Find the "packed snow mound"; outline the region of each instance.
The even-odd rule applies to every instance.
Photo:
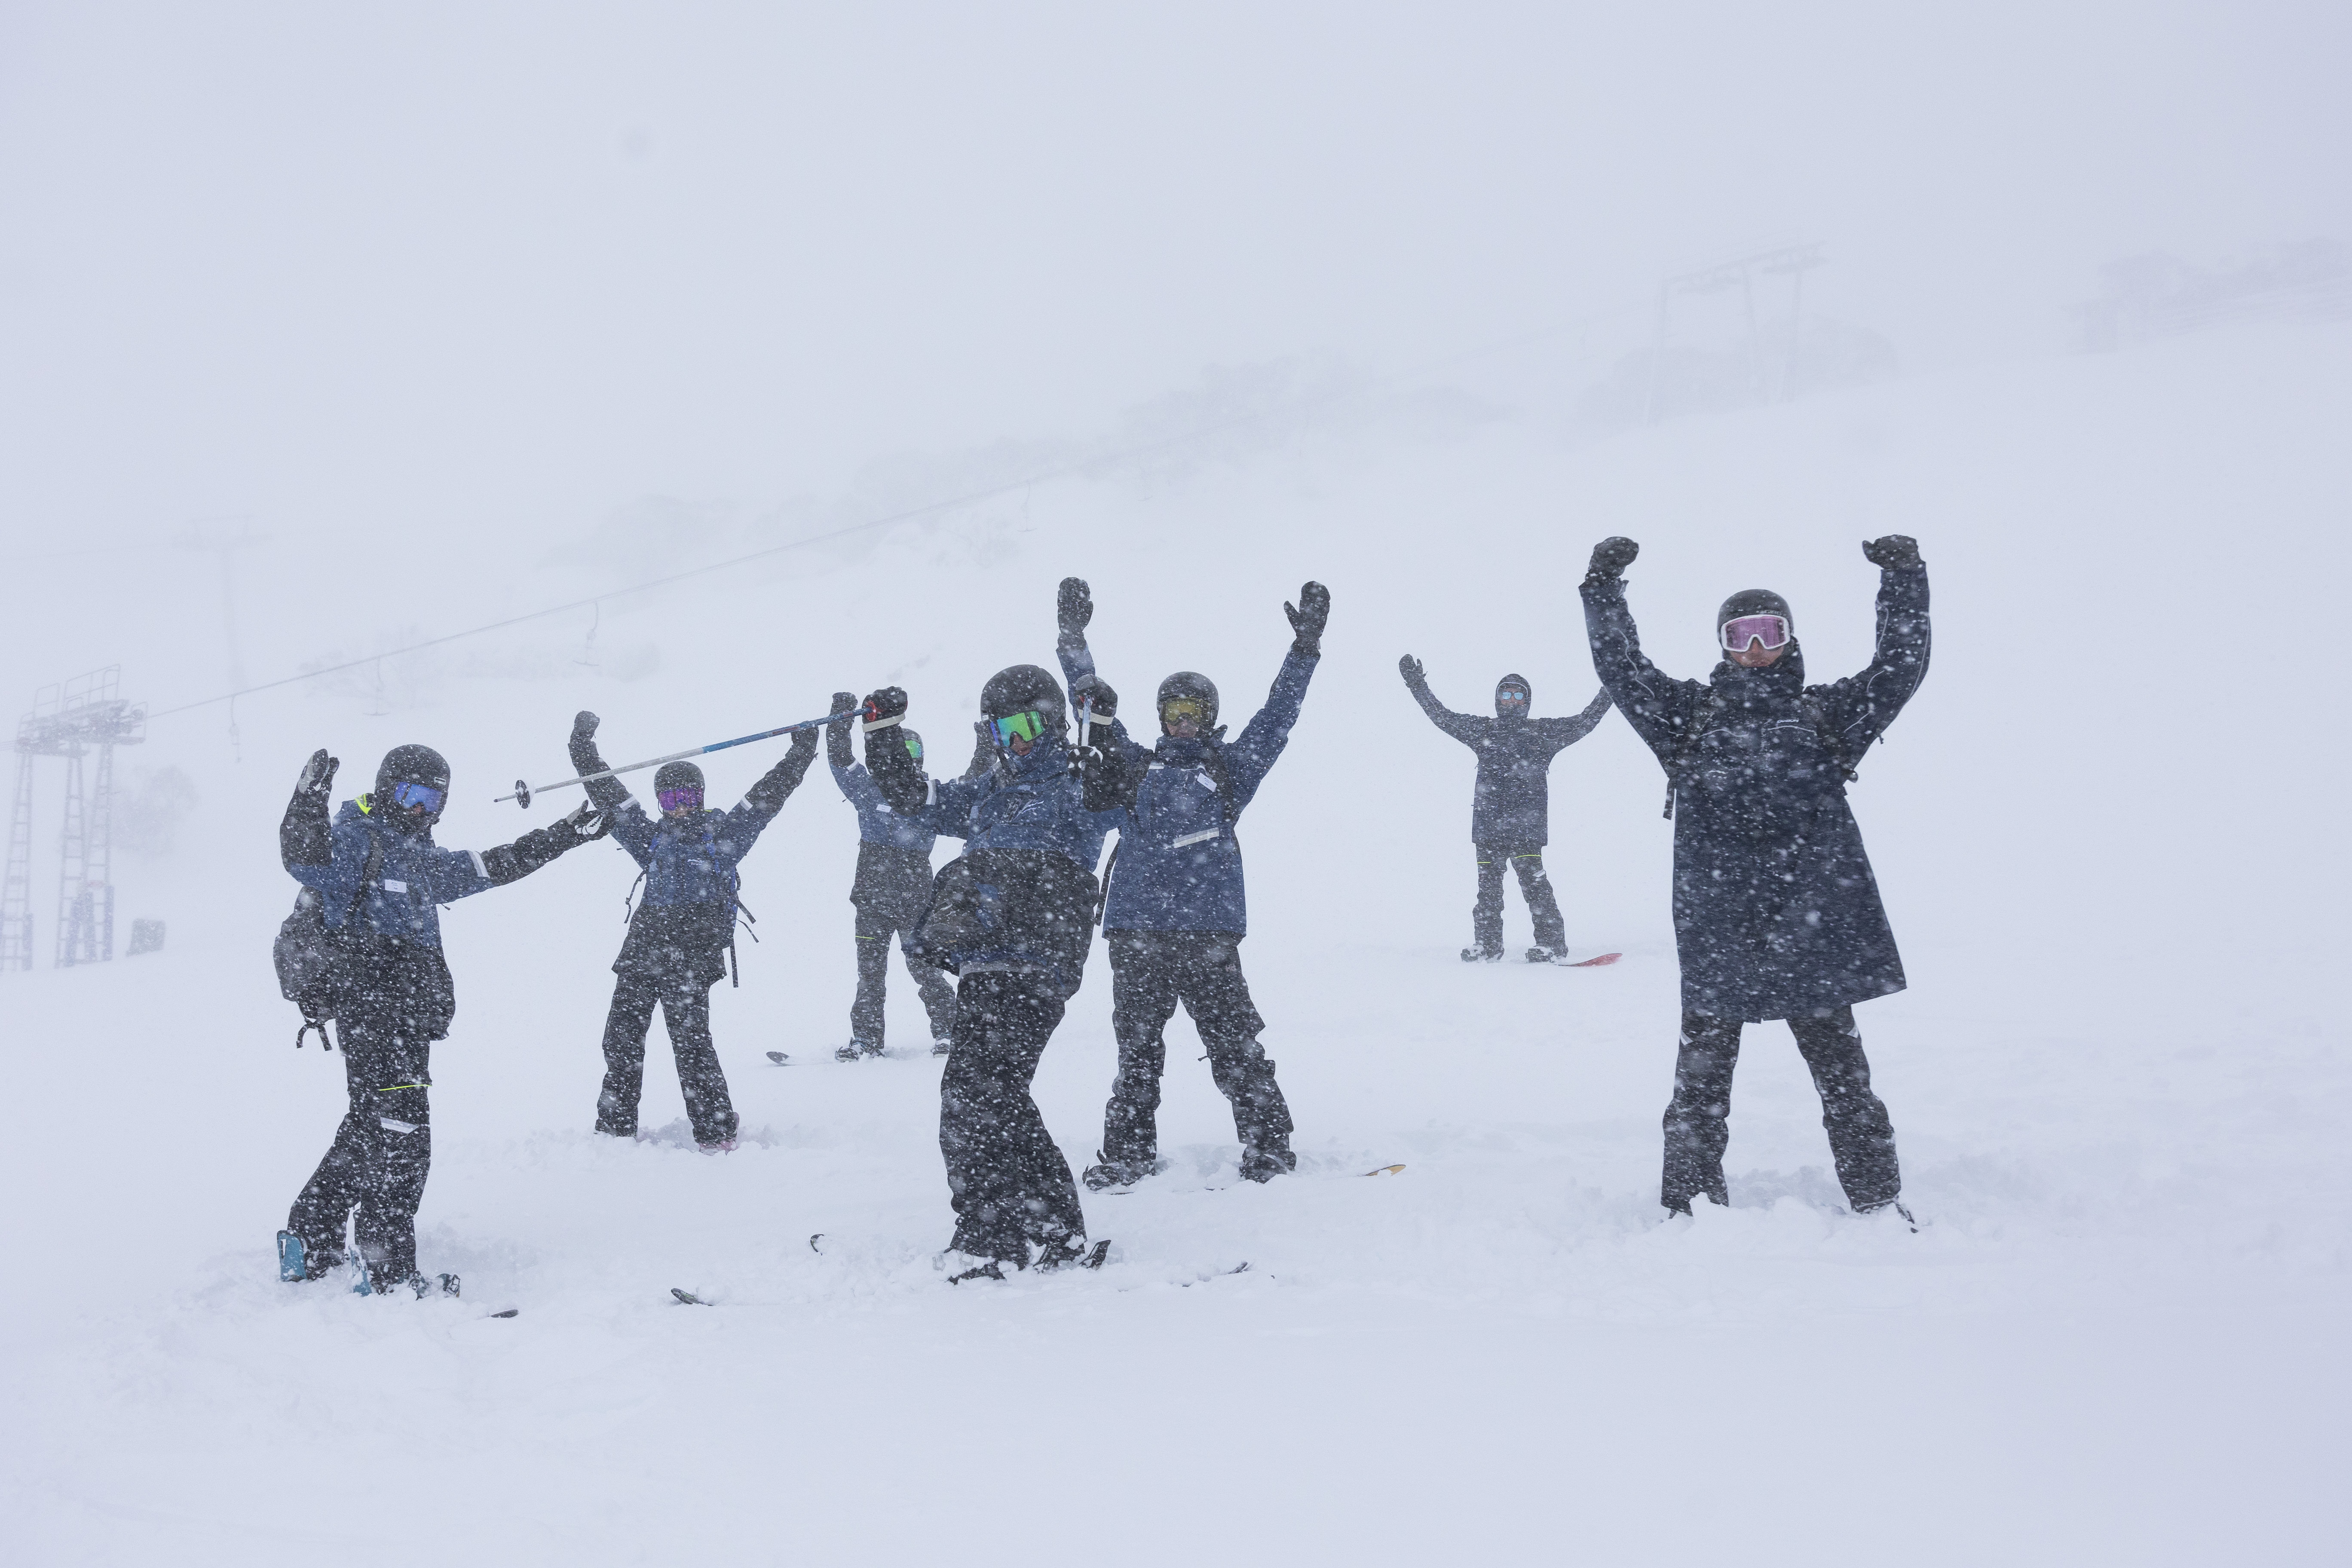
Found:
[[[783,1560],[1816,1563],[2315,1561],[2345,1379],[2347,1033],[2330,982],[2346,945],[2344,746],[2333,690],[2352,488],[2352,333],[2337,329],[2185,339],[2131,354],[1987,367],[1571,446],[1530,423],[1315,431],[1235,461],[1078,479],[797,552],[553,623],[406,661],[381,686],[325,683],[160,721],[139,763],[182,783],[123,888],[123,912],[169,919],[166,950],[104,968],[0,976],[23,1117],[0,1155],[9,1192],[5,1535],[24,1563]],[[274,829],[303,757],[328,746],[349,796],[392,743],[429,742],[455,768],[442,844],[487,848],[570,805],[492,806],[514,777],[562,779],[573,710],[597,710],[609,758],[647,756],[824,712],[831,691],[903,684],[940,772],[960,769],[981,681],[1006,663],[1051,663],[1055,583],[1092,582],[1096,658],[1132,709],[1172,668],[1205,671],[1245,723],[1290,640],[1281,606],[1310,577],[1333,592],[1325,653],[1288,750],[1241,823],[1253,901],[1244,959],[1298,1128],[1299,1173],[1252,1185],[1187,1024],[1172,1025],[1159,1175],[1085,1205],[1109,1267],[952,1289],[931,1265],[949,1231],[928,1033],[904,971],[893,973],[888,1055],[837,1065],[852,988],[853,815],[819,765],[743,866],[759,933],[713,1021],[745,1132],[727,1157],[696,1152],[656,1036],[637,1144],[592,1136],[603,1016],[633,866],[601,846],[445,915],[460,1012],[434,1057],[436,1163],[419,1222],[423,1267],[464,1277],[459,1300],[373,1300],[275,1282],[268,1239],[343,1110],[340,1061],[294,1046],[267,950],[291,898]],[[1867,660],[1876,576],[1858,542],[1916,534],[1934,584],[1935,665],[1852,794],[1912,986],[1856,1010],[1921,1228],[1843,1213],[1811,1089],[1782,1026],[1750,1026],[1732,1109],[1731,1206],[1662,1222],[1655,1185],[1677,1011],[1660,771],[1614,714],[1553,768],[1550,863],[1574,957],[1622,950],[1612,967],[1468,966],[1470,757],[1422,718],[1395,671],[1409,651],[1450,706],[1482,710],[1504,670],[1528,677],[1538,714],[1573,713],[1595,690],[1574,586],[1597,538],[1637,538],[1630,603],[1663,669],[1703,676],[1717,602],[1757,585],[1788,596],[1817,680]],[[1112,1071],[1108,973],[1098,951],[1036,1081],[1045,1118],[1075,1166],[1090,1159]],[[311,652],[410,613],[361,596],[288,616]],[[729,805],[778,754],[772,745],[706,758],[713,802]],[[159,697],[180,675],[173,648],[133,645],[128,677]]]

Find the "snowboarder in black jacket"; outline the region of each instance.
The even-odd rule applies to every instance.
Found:
[[[1665,1114],[1662,1203],[1685,1214],[1696,1195],[1728,1203],[1722,1157],[1727,1142],[1727,1109],[1743,1022],[1786,1019],[1814,1079],[1841,1185],[1856,1213],[1900,1208],[1900,1172],[1889,1118],[1872,1084],[1851,1005],[1905,988],[1902,964],[1845,793],[1858,760],[1918,689],[1931,652],[1927,576],[1915,540],[1892,534],[1863,545],[1864,556],[1881,568],[1874,658],[1864,671],[1830,684],[1808,686],[1788,604],[1770,591],[1749,590],[1727,598],[1717,615],[1717,642],[1727,655],[1707,681],[1668,679],[1642,654],[1621,574],[1639,552],[1633,541],[1612,537],[1595,547],[1581,591],[1593,663],[1622,712],[1665,767],[1675,832],[1675,907],[1683,1015],[1674,1098]]]
[[[1305,584],[1297,605],[1284,605],[1295,636],[1262,709],[1230,743],[1218,721],[1218,692],[1206,676],[1181,670],[1161,682],[1156,700],[1160,737],[1153,749],[1110,735],[1117,695],[1097,676],[1084,633],[1094,611],[1087,584],[1069,577],[1058,595],[1059,655],[1076,699],[1099,721],[1095,746],[1082,752],[1086,806],[1120,811],[1120,844],[1108,876],[1103,924],[1112,971],[1118,1065],[1097,1160],[1083,1178],[1095,1191],[1127,1186],[1153,1172],[1157,1157],[1157,1119],[1166,1053],[1164,1030],[1181,1001],[1200,1033],[1216,1085],[1232,1105],[1244,1178],[1261,1183],[1296,1169],[1292,1118],[1259,1037],[1265,1025],[1254,1005],[1238,954],[1246,929],[1246,900],[1237,823],[1285,748],[1318,662],[1330,597],[1322,584]]]
[[[1085,1218],[1070,1169],[1044,1123],[1030,1089],[1038,1063],[1084,973],[1097,900],[1095,870],[1106,836],[1121,813],[1087,810],[1070,767],[1067,708],[1062,689],[1043,668],[1020,664],[999,671],[983,687],[981,707],[995,742],[994,765],[984,776],[929,782],[902,748],[868,749],[867,769],[895,813],[925,817],[940,834],[966,839],[966,852],[940,871],[917,945],[919,957],[959,974],[954,1033],[941,1084],[940,1138],[956,1221],[945,1265],[952,1280],[1003,1278],[1003,1266],[1054,1268],[1101,1256],[1087,1249]],[[867,699],[879,719],[904,713],[905,693],[886,688]]]
[[[407,743],[388,752],[378,768],[373,792],[345,803],[331,823],[327,805],[339,761],[320,749],[307,763],[280,824],[281,862],[324,923],[326,961],[319,1011],[337,1025],[350,1104],[329,1151],[295,1201],[278,1240],[282,1279],[318,1279],[343,1264],[345,1226],[353,1221],[367,1287],[379,1291],[402,1283],[426,1291],[416,1267],[415,1221],[431,1165],[429,1047],[447,1034],[456,1008],[453,980],[442,952],[438,906],[518,880],[605,830],[589,805],[508,845],[480,852],[439,848],[432,836],[448,796],[450,773],[445,759],[430,747]]]
[[[1548,774],[1555,755],[1591,732],[1612,704],[1605,688],[1576,716],[1554,719],[1530,718],[1531,689],[1525,678],[1507,673],[1495,690],[1496,717],[1490,718],[1449,710],[1429,689],[1420,661],[1406,654],[1398,668],[1414,699],[1438,729],[1471,748],[1478,759],[1474,792],[1473,837],[1478,872],[1473,945],[1460,953],[1465,962],[1499,962],[1503,956],[1504,870],[1514,868],[1535,927],[1535,945],[1525,954],[1528,963],[1564,962],[1567,950],[1563,922],[1542,858],[1548,837]]]
[[[814,729],[797,731],[788,751],[730,812],[705,808],[702,771],[690,762],[669,762],[655,773],[658,818],[649,817],[615,777],[592,778],[586,786],[593,801],[612,817],[614,835],[644,869],[644,889],[612,970],[618,975],[603,1041],[605,1068],[594,1130],[619,1138],[636,1136],[646,1038],[656,1003],[664,1015],[695,1142],[707,1153],[733,1150],[739,1124],[709,1029],[709,987],[725,975],[737,921],[738,866],[804,776],[817,752],[817,733]],[[593,740],[599,717],[579,712],[570,740],[571,760],[583,776],[606,768]]]

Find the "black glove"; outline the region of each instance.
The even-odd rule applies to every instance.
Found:
[[[1295,634],[1293,652],[1305,658],[1319,658],[1319,641],[1328,618],[1330,599],[1328,588],[1319,583],[1309,581],[1303,585],[1297,608],[1286,601],[1284,607]]]
[[[1063,645],[1084,645],[1085,630],[1090,621],[1093,610],[1089,586],[1084,580],[1074,576],[1063,579],[1057,590],[1056,613],[1060,639]]]
[[[1637,557],[1640,546],[1633,541],[1621,536],[1612,536],[1595,544],[1590,561],[1586,582],[1603,582],[1618,578]]]
[[[605,837],[612,827],[611,815],[603,811],[593,802],[584,801],[554,826],[571,830],[574,839],[562,847],[566,849]],[[593,718],[591,714],[590,719],[593,727]]]
[[[856,716],[859,701],[853,692],[838,691],[833,694],[831,711],[839,721],[825,727],[828,763],[835,768],[847,768],[855,763],[850,742],[849,721]]]
[[[1401,658],[1398,666],[1400,673],[1409,687],[1418,688],[1425,683],[1423,665],[1414,657],[1409,654]]]
[[[1863,543],[1862,547],[1866,559],[1885,570],[1923,566],[1916,540],[1906,535],[1890,534]]]
[[[866,706],[873,711],[866,722],[869,730],[888,721],[903,719],[908,708],[908,697],[904,689],[892,686],[877,689],[866,698]]]
[[[296,793],[298,796],[313,797],[322,801],[331,794],[333,777],[340,765],[339,759],[333,758],[323,748],[315,752],[307,762],[298,782]]]
[[[593,712],[583,710],[576,714],[568,743],[568,752],[576,770],[583,775],[604,771],[604,765],[593,740],[601,721]]]
[[[813,758],[818,743],[818,731],[814,728],[798,730],[793,735],[787,752],[787,757]],[[836,732],[829,725],[826,730],[829,734]],[[845,748],[847,739],[844,736],[844,743]]]
[[[575,715],[572,734],[572,742],[592,741],[601,722],[599,716],[592,711],[583,710]]]
[[[1118,697],[1113,688],[1097,675],[1090,674],[1080,679],[1070,688],[1070,700],[1074,708],[1084,710],[1090,705],[1093,718],[1097,722],[1107,723],[1115,717]]]

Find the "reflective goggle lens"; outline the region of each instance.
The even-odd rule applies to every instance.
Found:
[[[1506,688],[1497,692],[1498,702],[1525,706],[1529,700],[1528,694],[1523,689]]]
[[[1789,642],[1789,629],[1787,620],[1779,615],[1766,614],[1738,617],[1725,623],[1721,629],[1723,647],[1729,651],[1743,651],[1754,641],[1759,641],[1767,650],[1778,649]]]
[[[1161,704],[1160,716],[1163,723],[1172,723],[1187,720],[1204,725],[1210,719],[1210,709],[1204,701],[1195,699],[1177,698]]]
[[[1042,737],[1045,728],[1043,714],[1031,710],[994,719],[992,722],[995,739],[1000,745],[1008,745],[1016,739],[1034,742]]]
[[[698,786],[661,790],[657,792],[657,801],[664,813],[685,809],[698,809],[702,805],[703,792]]]
[[[923,754],[922,743],[919,740],[908,736],[904,742],[911,758],[919,763],[922,760]]]
[[[442,808],[445,797],[443,791],[415,783],[400,783],[394,785],[392,795],[396,806],[404,810],[420,806],[428,814],[437,814]]]

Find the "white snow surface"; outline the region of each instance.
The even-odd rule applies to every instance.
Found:
[[[2347,1264],[2346,849],[2342,668],[2352,472],[2352,331],[2221,334],[2133,354],[1993,365],[1573,448],[1536,423],[1331,422],[1272,452],[1066,480],[606,607],[599,637],[639,654],[593,668],[575,625],[542,625],[413,660],[388,713],[332,683],[246,700],[165,720],[135,763],[184,769],[200,800],[170,856],[124,864],[122,916],[169,917],[167,950],[106,967],[0,976],[16,1116],[0,1152],[7,1259],[0,1550],[11,1563],[2293,1563],[2340,1561]],[[491,805],[515,775],[562,778],[572,710],[599,710],[607,756],[631,759],[822,712],[832,689],[903,682],[940,769],[961,767],[981,679],[1007,662],[1051,663],[1055,582],[1091,579],[1097,659],[1136,714],[1171,668],[1209,672],[1237,726],[1255,709],[1289,639],[1280,604],[1311,576],[1333,591],[1327,649],[1288,750],[1243,823],[1253,907],[1244,959],[1298,1125],[1297,1176],[1251,1186],[1188,1023],[1171,1025],[1160,1176],[1085,1205],[1115,1260],[1101,1271],[950,1289],[932,1264],[950,1228],[922,1016],[894,956],[888,1057],[837,1066],[850,994],[853,820],[820,762],[744,867],[760,936],[714,1022],[745,1134],[731,1156],[694,1151],[658,1025],[638,1145],[592,1136],[602,1022],[632,866],[604,845],[444,915],[460,1013],[434,1058],[436,1159],[419,1224],[423,1268],[463,1275],[463,1300],[415,1302],[276,1282],[270,1238],[342,1111],[340,1060],[299,1050],[267,955],[292,892],[274,829],[303,757],[329,746],[347,799],[392,743],[427,741],[456,768],[441,843],[486,848],[567,805]],[[1393,668],[1411,650],[1451,707],[1482,710],[1507,668],[1531,678],[1539,713],[1572,712],[1594,690],[1575,584],[1598,537],[1639,539],[1630,595],[1652,657],[1671,674],[1705,675],[1713,605],[1752,584],[1787,594],[1816,680],[1867,659],[1876,578],[1856,542],[1896,530],[1919,537],[1934,584],[1934,668],[1853,792],[1912,985],[1857,1011],[1921,1230],[1843,1215],[1809,1082],[1783,1026],[1750,1026],[1732,1113],[1731,1207],[1662,1222],[1655,1184],[1677,1010],[1659,767],[1614,715],[1554,767],[1551,865],[1577,956],[1622,950],[1614,968],[1468,967],[1470,756],[1419,716]],[[428,634],[563,595],[546,570],[394,607],[368,598],[368,549],[436,550],[465,577],[463,540],[355,541],[332,589],[283,610],[299,654],[404,618]],[[1113,1065],[1108,966],[1098,950],[1035,1083],[1044,1115],[1075,1169],[1091,1157]],[[127,682],[160,708],[215,688],[212,662],[134,633]],[[730,804],[778,754],[774,742],[707,759],[714,799]]]

